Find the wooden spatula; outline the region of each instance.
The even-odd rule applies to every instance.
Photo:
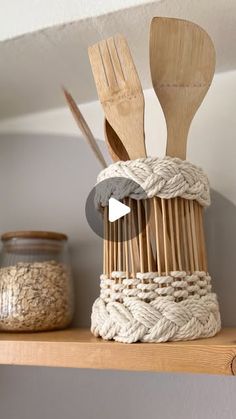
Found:
[[[144,100],[142,88],[140,82],[126,39],[121,34],[100,42],[90,47],[88,51],[92,69],[100,101],[102,104],[106,118],[122,142],[130,158],[134,159],[146,156],[145,142],[144,137]]]
[[[198,108],[202,102],[208,90],[213,78],[215,67],[215,51],[214,46],[208,34],[199,26],[191,22],[179,19],[160,17],[154,17],[151,23],[150,36],[150,65],[153,87],[160,102],[165,116],[167,127],[167,142],[166,155],[186,159],[186,148],[188,131],[192,120]]]

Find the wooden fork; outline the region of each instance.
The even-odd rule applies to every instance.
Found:
[[[145,141],[144,134],[144,98],[141,85],[129,48],[125,39],[121,34],[100,42],[90,47],[88,51],[91,65],[99,97],[105,113],[106,118],[121,140],[131,159],[146,157]]]

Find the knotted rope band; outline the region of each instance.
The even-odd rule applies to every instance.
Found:
[[[94,334],[103,338],[128,343],[139,341],[148,342],[163,342],[169,340],[187,340],[212,336],[220,330],[221,324],[217,295],[211,292],[211,279],[208,273],[199,271],[190,274],[180,271],[171,272],[167,275],[158,276],[158,274],[153,272],[137,273],[135,278],[127,278],[125,272],[112,272],[110,279],[107,275],[101,275],[101,289],[100,296],[93,305],[91,320],[92,320],[91,329]],[[98,177],[98,182],[115,177],[125,177],[135,182],[126,183],[128,188],[116,188],[114,197],[119,200],[129,196],[135,199],[142,199],[143,190],[149,198],[156,196],[163,198],[181,197],[187,199],[194,199],[204,206],[210,205],[209,181],[203,171],[190,163],[176,158],[165,157],[164,159],[150,158],[124,162],[117,162],[102,171]],[[95,199],[102,206],[107,205],[112,190],[114,194],[114,189],[108,187],[106,191],[98,188]],[[140,187],[136,186],[135,181]]]
[[[210,206],[210,191],[209,182],[207,177],[201,168],[199,168],[188,161],[184,161],[178,158],[167,157],[161,158],[143,158],[135,160],[125,161],[119,161],[109,166],[100,173],[97,180],[97,185],[104,180],[118,177],[132,180],[133,182],[127,184],[127,189],[122,184],[122,188],[117,189],[114,193],[114,197],[119,200],[129,196],[134,199],[140,199],[151,198],[155,196],[166,199],[180,197],[190,200],[196,200],[203,206]],[[109,187],[107,191],[97,189],[96,194],[96,200],[103,206],[108,205],[109,196]]]

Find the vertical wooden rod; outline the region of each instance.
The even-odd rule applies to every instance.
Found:
[[[157,265],[158,275],[161,276],[162,272],[161,262],[160,251],[160,246],[159,233],[158,210],[157,205],[158,207],[157,197],[154,197],[153,200],[154,207],[155,221],[155,231],[156,243],[157,261]]]
[[[175,252],[175,245],[174,234],[173,221],[172,204],[172,200],[170,199],[167,200],[168,208],[168,216],[170,235],[171,248],[172,260],[172,270],[176,271],[177,269],[176,259]]]
[[[132,210],[131,211],[128,215],[128,227],[129,245],[130,252],[131,268],[131,274],[132,278],[135,278],[136,274],[136,268],[134,260],[134,244],[132,234],[132,219],[133,217]],[[132,208],[131,199],[132,198],[128,198],[128,205],[131,209]]]
[[[194,201],[194,214],[195,222],[197,246],[198,255],[199,265],[199,270],[203,270],[203,249],[201,241],[200,223],[199,210],[198,212],[199,203],[196,201]]]
[[[180,235],[179,216],[179,202],[178,198],[175,198],[174,201],[175,220],[175,228],[176,240],[177,250],[178,268],[181,272],[183,268],[182,265],[181,251],[180,240]]]
[[[126,215],[123,220],[124,226],[125,245],[125,265],[126,277],[129,278],[129,257],[128,240],[128,219]]]
[[[152,253],[150,237],[149,222],[149,218],[150,214],[148,214],[148,206],[149,204],[147,199],[145,199],[144,202],[145,217],[146,233],[146,237],[147,253],[148,271],[149,272],[153,271],[152,270]]]
[[[142,227],[142,222],[141,205],[141,201],[139,200],[137,200],[137,208],[138,218],[139,236],[139,246],[140,264],[140,270],[142,274],[144,271],[144,265],[143,248],[143,244]]]
[[[193,244],[194,263],[195,267],[193,268],[198,271],[199,271],[198,251],[197,244],[196,228],[195,224],[194,209],[194,204],[193,200],[191,200],[189,201],[190,209],[190,214],[191,228]]]
[[[113,270],[113,226],[111,222],[108,222],[109,230],[109,273],[110,277]]]
[[[204,230],[203,215],[203,211],[204,211],[203,207],[199,205],[199,214],[200,222],[201,240],[203,248],[203,270],[206,272],[208,272],[207,253],[206,250],[206,246]]]
[[[108,251],[107,247],[108,243],[108,223],[107,219],[108,213],[108,207],[106,206],[103,211],[103,235],[104,233],[103,242],[103,274],[107,274],[108,276]]]
[[[169,272],[168,260],[167,249],[167,232],[166,213],[165,200],[163,199],[161,199],[162,214],[163,230],[164,251],[165,268],[165,272],[167,276]]]
[[[113,267],[116,272],[117,268],[117,221],[113,222]]]
[[[180,203],[181,221],[182,230],[183,246],[184,265],[184,269],[185,269],[188,274],[190,270],[189,255],[189,250],[187,244],[187,231],[185,215],[184,206],[184,199],[182,198],[180,198]]]
[[[190,271],[193,272],[194,272],[194,268],[193,249],[192,238],[191,229],[190,214],[189,205],[189,201],[187,200],[186,199],[184,203],[185,205],[185,210],[187,229],[187,239],[189,252],[190,260]]]
[[[118,219],[118,256],[117,254],[118,260],[118,269],[119,271],[123,270],[122,265],[122,238],[121,223],[121,219]]]

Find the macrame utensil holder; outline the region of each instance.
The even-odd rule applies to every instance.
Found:
[[[170,340],[188,340],[213,336],[219,331],[221,326],[219,309],[216,295],[211,290],[211,278],[208,272],[203,221],[203,208],[210,205],[209,182],[202,170],[188,162],[175,158],[166,157],[162,159],[150,158],[114,163],[100,173],[98,183],[106,179],[117,177],[129,178],[142,187],[134,190],[119,189],[113,197],[130,206],[131,210],[130,214],[112,223],[108,222],[108,206],[109,194],[99,191],[96,195],[96,202],[103,210],[104,226],[103,273],[100,278],[100,296],[93,304],[91,329],[95,336],[127,343],[140,341],[147,342],[162,342]],[[145,200],[141,192],[145,190]]]

